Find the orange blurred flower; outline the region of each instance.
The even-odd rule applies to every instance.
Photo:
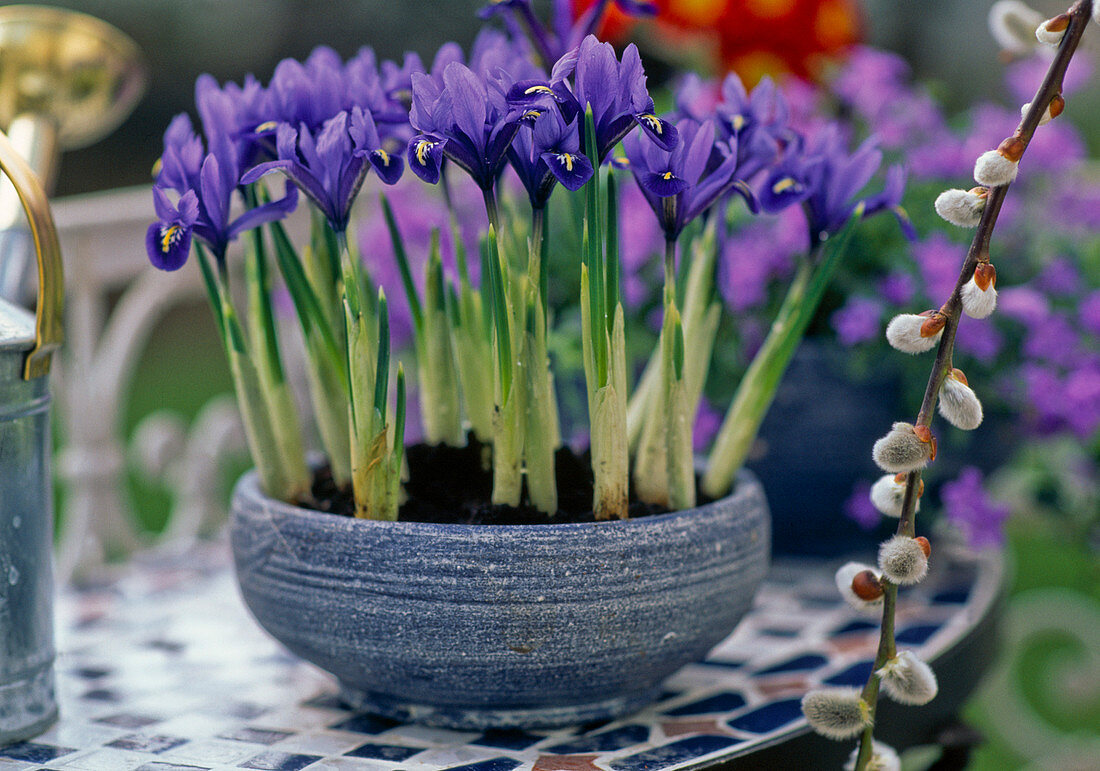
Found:
[[[750,85],[766,74],[789,73],[807,79],[816,78],[827,60],[841,55],[861,38],[863,25],[858,0],[655,0],[660,12],[653,24],[657,34],[663,41],[682,46],[701,39],[709,42],[714,51],[712,65],[716,71],[734,70]],[[601,35],[614,39],[626,37],[638,20],[630,18],[612,5],[601,28]],[[577,13],[591,5],[592,0],[579,0]]]

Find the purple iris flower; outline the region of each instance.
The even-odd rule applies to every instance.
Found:
[[[162,188],[154,186],[153,190],[155,210],[158,220],[148,228],[146,236],[147,253],[153,265],[161,270],[172,271],[179,269],[184,265],[190,252],[192,237],[192,229],[198,217],[198,200],[194,190],[188,190],[174,206]]]
[[[580,139],[576,120],[567,125],[557,110],[550,110],[538,114],[529,128],[521,128],[508,151],[508,159],[524,186],[534,209],[542,209],[545,205],[557,181],[571,191],[579,190],[593,175],[593,168],[588,158],[580,152]]]
[[[198,187],[199,174],[205,153],[201,138],[195,133],[190,117],[184,112],[173,118],[164,134],[162,155],[157,165],[155,185],[181,192]]]
[[[346,108],[344,97],[343,63],[338,54],[330,48],[322,46],[314,49],[304,63],[288,57],[277,64],[268,88],[271,95],[273,110],[272,119],[278,122],[305,126],[312,131],[318,129],[330,118]]]
[[[520,126],[521,114],[509,110],[503,94],[495,83],[483,80],[460,62],[450,62],[443,70],[442,85],[430,75],[413,74],[413,100],[410,121],[419,133],[408,142],[407,156],[410,169],[422,179],[433,184],[439,181],[441,164],[444,156],[465,170],[483,191],[490,191],[503,168],[507,151]]]
[[[912,239],[916,234],[900,206],[905,183],[905,171],[899,167],[892,167],[888,172],[883,192],[861,199],[856,197],[876,173],[882,162],[882,154],[875,145],[874,139],[868,139],[851,155],[839,127],[832,124],[816,134],[805,148],[792,147],[766,177],[758,194],[762,208],[769,213],[777,212],[795,203],[802,203],[806,211],[810,231],[811,245],[816,246],[843,227],[859,204],[864,204],[864,218],[890,208],[894,212],[907,236]]]
[[[553,29],[549,29],[534,15],[532,0],[491,0],[477,12],[479,17],[485,20],[502,15],[511,35],[525,34],[531,41],[543,61],[547,63],[558,60],[568,51],[577,47],[584,38],[595,32],[612,0],[598,0],[574,21],[572,0],[554,0],[551,19]],[[634,16],[654,16],[657,12],[656,4],[648,0],[614,0],[614,4],[624,13]]]
[[[708,104],[704,94],[705,86],[697,76],[691,75],[684,79],[676,95],[676,105],[680,113],[700,121],[712,115],[716,118],[719,135],[737,149],[738,160],[737,177],[747,180],[776,160],[784,147],[798,141],[789,125],[789,109],[785,99],[769,78],[763,78],[750,94],[736,73],[729,73],[721,84],[721,98],[716,104]]]
[[[230,82],[221,87],[210,74],[203,74],[196,80],[195,93],[196,105],[208,144],[213,145],[218,137],[225,137],[235,144],[239,163],[242,171],[256,161],[264,153],[263,132],[256,129],[270,120],[273,113],[273,105],[270,94],[253,76],[247,76],[242,87]]]
[[[971,547],[977,549],[1002,545],[1004,538],[1004,524],[1011,512],[1007,506],[990,498],[984,489],[982,472],[978,468],[970,466],[961,470],[955,481],[943,483],[940,494],[948,521],[960,529]]]
[[[146,236],[147,253],[154,265],[165,270],[177,270],[186,262],[193,236],[206,243],[219,263],[223,265],[228,244],[242,232],[282,217],[297,206],[297,191],[288,185],[285,197],[247,210],[234,220],[229,220],[233,193],[242,183],[237,145],[227,136],[214,137],[210,152],[202,156],[202,143],[191,129],[190,121],[184,117],[173,120],[165,136],[165,151],[161,161],[161,169],[153,189],[155,207],[158,220],[150,226]],[[168,189],[180,195],[174,207],[167,194]]]
[[[646,88],[646,78],[637,47],[633,44],[627,45],[619,62],[612,46],[588,34],[577,48],[566,54],[554,66],[550,81],[520,80],[509,91],[509,100],[516,105],[539,105],[546,109],[557,105],[568,123],[584,114],[585,107],[591,105],[596,131],[596,157],[602,162],[611,150],[636,125],[640,125],[662,150],[671,151],[678,143],[677,128],[654,114],[654,104]]]
[[[659,219],[667,241],[675,241],[684,227],[709,208],[727,191],[735,188],[743,195],[751,208],[756,208],[755,200],[745,184],[736,179],[737,157],[736,149],[725,142],[715,139],[716,131],[712,120],[700,122],[687,118],[680,122],[681,140],[673,150],[668,151],[651,142],[645,141],[636,133],[629,135],[624,144],[630,168],[639,186]],[[708,171],[708,163],[716,149],[725,159],[716,169]]]
[[[384,150],[371,113],[356,107],[351,112],[341,111],[325,122],[316,136],[304,123],[296,130],[288,124],[279,124],[276,137],[278,160],[257,164],[243,176],[242,182],[248,184],[273,171],[281,171],[310,198],[337,232],[346,231],[351,206],[369,170],[373,168],[385,184],[394,184],[402,174],[403,164],[399,156],[390,154]]]

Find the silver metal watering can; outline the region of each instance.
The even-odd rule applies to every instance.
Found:
[[[0,133],[0,169],[13,185],[27,217],[38,265],[37,316],[0,299],[0,745],[32,737],[56,721],[57,709],[54,697],[54,676],[52,548],[53,513],[50,477],[50,447],[48,374],[52,352],[61,344],[63,289],[61,259],[57,234],[42,184],[4,134]]]

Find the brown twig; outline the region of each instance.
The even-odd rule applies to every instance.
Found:
[[[962,312],[961,292],[974,273],[979,263],[988,261],[991,238],[1010,183],[991,188],[975,234],[952,294],[939,311],[947,317],[936,357],[915,425],[930,427],[940,389],[952,369],[952,357],[955,338]],[[1064,76],[1091,16],[1093,0],[1078,0],[1068,12],[1070,20],[1057,52],[1037,93],[1014,133],[1013,137],[1023,142],[1025,150],[1053,99],[1061,93]],[[894,621],[898,587],[883,575],[884,599],[880,639],[872,671],[861,695],[868,706],[872,721],[863,732],[855,767],[857,771],[864,771],[872,756],[873,720],[876,709],[880,678],[877,673],[885,663],[897,655],[894,634]],[[915,533],[914,517],[921,471],[908,472],[901,516],[897,530],[897,534],[913,537]]]

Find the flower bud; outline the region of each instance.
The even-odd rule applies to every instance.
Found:
[[[1011,160],[997,150],[992,150],[985,153],[978,158],[975,165],[974,178],[979,184],[989,187],[996,187],[1011,183],[1016,177],[1018,170],[1018,161]]]
[[[888,323],[885,336],[892,347],[903,352],[914,354],[926,352],[938,344],[946,318],[937,311],[928,311],[923,314],[898,314]]]
[[[963,311],[972,318],[980,319],[988,317],[995,310],[998,296],[995,288],[996,272],[992,265],[988,263],[979,263],[972,277],[962,288],[960,294]]]
[[[872,750],[871,757],[866,767],[866,771],[901,771],[902,767],[899,755],[892,747],[876,740],[872,740]],[[844,771],[854,771],[858,760],[859,748],[857,745],[844,767]]]
[[[871,724],[870,711],[866,702],[862,699],[859,691],[853,688],[826,688],[809,691],[802,699],[802,711],[811,727],[816,733],[835,740],[844,740],[853,738],[862,732],[864,728]]]
[[[1061,94],[1056,94],[1052,99],[1047,109],[1041,118],[1038,125],[1042,126],[1048,123],[1053,119],[1057,117],[1064,111],[1065,101]],[[1025,117],[1031,107],[1030,102],[1023,105],[1021,109],[1021,118]]]
[[[921,544],[914,538],[903,535],[896,535],[879,546],[878,564],[883,576],[898,585],[909,585],[918,583],[927,575],[928,559]]]
[[[990,8],[988,20],[990,31],[995,40],[1002,49],[1018,55],[1026,55],[1034,49],[1036,41],[1034,31],[1043,21],[1042,15],[1019,0],[999,0]]]
[[[931,550],[930,543],[926,537],[921,536],[917,536],[914,540],[920,545],[922,550],[924,553],[926,558],[930,558]]]
[[[1041,22],[1036,29],[1035,35],[1039,42],[1056,47],[1060,44],[1069,25],[1070,17],[1067,12]]]
[[[871,502],[878,511],[886,516],[900,519],[906,487],[906,474],[888,474],[881,477],[872,485],[870,494]],[[920,510],[919,496],[914,507],[914,512]],[[923,487],[923,479],[920,483]]]
[[[893,473],[909,472],[923,468],[934,456],[934,442],[930,440],[923,440],[917,434],[913,425],[903,422],[895,422],[890,432],[874,443],[872,455],[875,463],[885,471]]]
[[[925,484],[922,477],[918,482],[918,487],[916,493],[918,500],[923,497],[925,489]],[[900,473],[894,476],[895,483],[900,484],[906,483],[907,473]]]
[[[882,606],[883,588],[877,572],[870,566],[859,562],[848,562],[838,569],[835,574],[835,583],[840,594],[849,605],[860,610],[872,609]]]
[[[1095,2],[1094,0],[1092,14],[1092,18],[1094,22],[1100,24],[1100,3]]]
[[[960,370],[954,369],[945,379],[939,395],[938,409],[941,415],[950,423],[957,428],[965,430],[974,430],[980,425],[983,419],[982,405],[974,392],[967,384],[965,377]]]
[[[943,192],[937,197],[934,203],[935,210],[939,216],[952,224],[962,227],[975,227],[979,222],[985,207],[988,190],[983,187],[976,187],[969,191],[957,189],[950,189]]]
[[[900,651],[896,657],[886,662],[879,671],[882,689],[894,700],[905,705],[925,705],[937,695],[938,685],[934,672],[927,664],[910,651]]]

